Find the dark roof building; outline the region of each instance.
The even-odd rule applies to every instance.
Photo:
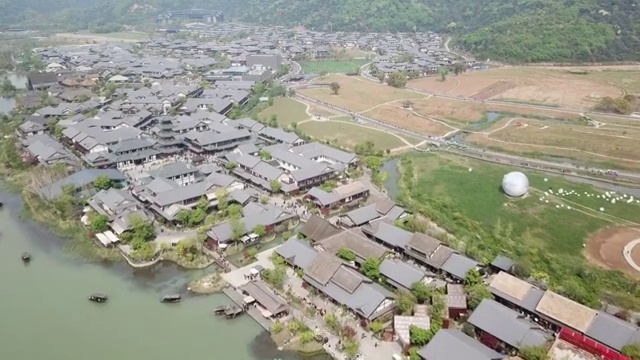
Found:
[[[504,360],[503,356],[487,347],[458,330],[452,329],[443,329],[438,331],[428,344],[420,349],[417,353],[425,360],[452,360],[456,359],[473,360]]]

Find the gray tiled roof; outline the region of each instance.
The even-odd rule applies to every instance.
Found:
[[[624,346],[635,342],[635,338],[640,334],[640,330],[634,325],[630,323],[603,312],[599,312],[592,322],[587,331],[586,335],[599,342],[609,347],[618,351],[621,351]]]
[[[459,254],[453,253],[447,259],[442,266],[442,270],[460,279],[464,279],[467,273],[474,268],[479,265],[479,263],[469,258]]]
[[[358,229],[349,229],[325,239],[317,243],[319,245],[329,252],[335,254],[342,248],[346,248],[354,252],[356,256],[363,260],[370,258],[382,258],[387,252],[386,248],[370,240]]]
[[[343,151],[326,145],[321,143],[315,142],[311,143],[305,144],[294,148],[294,151],[299,154],[308,159],[315,159],[322,156],[344,164],[348,164],[358,160],[355,154]]]
[[[373,221],[367,226],[363,227],[363,231],[372,235],[377,239],[393,247],[404,248],[411,239],[414,234],[389,223],[384,219],[378,219]]]
[[[509,272],[515,264],[515,262],[509,258],[505,256],[501,255],[499,255],[492,261],[491,265],[501,270]]]
[[[286,301],[272,291],[260,280],[254,280],[241,287],[241,290],[245,292],[256,300],[256,301],[270,312],[275,315],[287,310],[288,308]]]
[[[442,329],[436,333],[429,343],[420,349],[418,353],[423,359],[430,360],[451,360],[455,359],[474,360],[503,360],[503,356],[487,347],[456,329]]]
[[[546,333],[535,323],[522,317],[518,312],[506,307],[495,301],[490,299],[485,299],[480,304],[473,312],[468,320],[469,323],[495,337],[501,341],[517,349],[526,346],[532,347],[544,345],[553,337]]]
[[[376,219],[380,217],[380,214],[376,210],[375,205],[368,205],[351,211],[344,215],[347,217],[353,222],[355,226],[358,226],[368,222]]]
[[[317,251],[304,241],[296,238],[290,238],[275,250],[275,252],[285,258],[293,265],[305,269],[309,267],[316,257]]]
[[[393,260],[385,259],[380,265],[380,273],[392,281],[409,290],[414,283],[420,281],[425,277],[425,273],[418,268],[399,260]]]

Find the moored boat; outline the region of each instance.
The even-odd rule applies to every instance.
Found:
[[[225,314],[225,312],[231,307],[228,305],[223,305],[216,307],[214,310],[214,314],[217,315],[221,315]]]
[[[108,297],[108,296],[104,294],[94,293],[95,294],[91,294],[88,298],[89,300],[94,302],[103,303],[107,301]]]
[[[160,301],[164,303],[176,303],[181,301],[181,295],[177,294],[173,294],[169,295],[165,295],[164,297],[162,297]]]
[[[21,254],[21,258],[24,263],[29,262],[31,259],[31,254],[28,253],[28,252],[24,252]]]
[[[240,315],[244,312],[244,309],[241,308],[236,306],[232,306],[225,311],[225,317],[230,319],[233,318],[234,318]]]

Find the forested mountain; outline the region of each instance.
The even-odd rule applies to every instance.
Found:
[[[0,23],[9,22],[12,14],[19,14],[18,19],[24,18],[25,9],[57,12],[57,16],[48,16],[60,23],[88,27],[104,24],[134,23],[145,17],[167,9],[199,7],[223,10],[227,17],[249,22],[266,24],[299,25],[318,30],[399,31],[433,30],[452,33],[456,44],[484,58],[489,58],[517,62],[636,60],[640,57],[640,0],[382,0],[129,0],[0,0]],[[67,10],[77,6],[84,10]],[[26,17],[33,16],[33,11],[28,11]]]

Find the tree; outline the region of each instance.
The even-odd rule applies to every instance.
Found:
[[[384,83],[385,78],[386,76],[384,72],[379,72],[381,71],[377,72],[376,77],[382,85],[383,82]]]
[[[235,242],[237,247],[239,247],[241,240],[242,236],[246,234],[245,224],[244,223],[241,219],[237,218],[232,218],[230,222],[231,230],[231,240]]]
[[[243,209],[241,205],[237,204],[233,204],[229,205],[227,209],[227,215],[232,219],[236,219],[241,217]]]
[[[267,126],[275,128],[279,127],[278,126],[278,120],[277,115],[274,114],[269,117],[269,118],[266,122]]]
[[[414,325],[410,325],[409,329],[410,335],[410,341],[411,345],[417,346],[421,347],[429,343],[433,336],[433,334],[430,330],[424,329]]]
[[[89,214],[89,229],[94,233],[100,233],[106,231],[108,228],[108,220],[109,220],[107,216],[99,214],[93,212]]]
[[[108,176],[104,175],[100,175],[98,176],[97,176],[93,183],[93,185],[96,189],[101,190],[105,190],[109,189],[113,187],[113,183],[111,179]]]
[[[257,250],[255,247],[250,247],[246,252],[247,256],[251,259],[255,259],[258,251]]]
[[[320,187],[320,189],[326,192],[330,192],[338,186],[336,185],[338,185],[336,180],[330,179],[332,180],[326,180]]]
[[[324,320],[325,324],[330,332],[335,335],[338,335],[341,329],[341,325],[338,320],[336,316],[332,313],[327,313],[329,314],[325,315]]]
[[[286,268],[282,267],[277,267],[274,269],[266,269],[261,272],[261,277],[264,281],[278,289],[282,290],[284,288],[284,284],[286,276]]]
[[[271,328],[272,333],[276,334],[280,333],[284,328],[284,325],[280,322],[278,321],[273,324]]]
[[[431,298],[432,294],[432,291],[427,285],[420,281],[413,283],[411,287],[411,292],[415,297],[418,303],[423,304],[427,303]]]
[[[442,82],[446,81],[446,76],[447,78],[448,72],[449,72],[447,67],[445,66],[440,66],[439,70],[438,68],[438,73],[441,79]]]
[[[355,339],[350,339],[343,342],[343,351],[345,355],[349,358],[353,358],[358,355],[360,348],[360,343]]]
[[[408,351],[409,356],[409,360],[422,360],[422,359],[418,353],[419,348],[417,347],[411,347]]]
[[[393,87],[400,88],[404,88],[406,85],[408,80],[407,76],[403,73],[399,72],[395,72],[390,74],[387,80],[387,84]]]
[[[267,233],[266,227],[264,225],[260,224],[259,224],[254,227],[253,232],[254,233],[260,237],[260,238],[265,236]]]
[[[228,206],[228,194],[226,190],[227,189],[221,188],[215,191],[217,202],[217,207],[218,211],[224,212],[227,210]]]
[[[290,97],[294,97],[296,94],[296,92],[294,88],[290,87],[287,92],[288,96]]]
[[[550,359],[547,348],[543,346],[522,346],[519,350],[519,355],[525,360],[546,360]]]
[[[238,165],[234,162],[229,162],[225,164],[225,168],[230,172],[232,172],[237,166]]]
[[[346,261],[355,261],[356,257],[355,253],[349,249],[347,248],[340,248],[337,252],[337,256],[342,259]]]
[[[467,69],[467,67],[465,63],[460,62],[456,62],[453,69],[455,75],[458,75],[466,71]]]
[[[465,279],[465,286],[472,287],[476,285],[480,284],[483,282],[482,277],[478,269],[474,268],[475,269],[472,269],[466,274]]]
[[[474,286],[467,288],[468,304],[471,309],[475,309],[484,299],[491,299],[492,297],[491,293],[487,287],[483,284],[478,284]]]
[[[414,307],[417,301],[414,295],[406,292],[402,292],[397,295],[396,300],[397,307],[399,311],[400,311],[402,315],[412,315]]]
[[[338,95],[341,87],[339,83],[335,82],[331,82],[329,86],[331,90],[334,95]]]
[[[186,209],[182,209],[176,214],[176,218],[175,218],[177,222],[184,226],[188,226],[190,222],[191,215],[191,211]]]
[[[375,334],[381,334],[384,330],[384,324],[379,320],[374,320],[370,325],[370,330]]]
[[[271,154],[268,151],[264,150],[259,150],[258,155],[262,160],[268,161],[272,159],[272,158]]]
[[[277,179],[275,179],[270,182],[270,186],[273,193],[279,193],[281,189],[281,184],[279,180]]]
[[[381,262],[379,259],[371,257],[371,258],[366,259],[362,266],[362,271],[364,275],[373,280],[378,281],[381,275],[380,272],[380,266]]]
[[[366,156],[370,155],[374,153],[375,143],[374,145],[373,141],[367,140],[367,141],[356,144],[355,149],[354,149],[356,154],[358,155],[362,155]]]
[[[144,241],[149,241],[155,238],[155,230],[153,226],[150,222],[145,220],[137,214],[134,214],[129,217],[130,227],[130,231],[133,235],[133,236],[141,239]]]
[[[8,78],[4,78],[0,84],[0,94],[7,95],[12,95],[16,92],[16,88]]]
[[[380,169],[382,166],[382,160],[380,157],[376,156],[370,156],[366,158],[366,165],[372,172],[377,173]]]
[[[299,340],[302,345],[306,344],[314,340],[314,333],[310,330],[306,330],[301,333],[300,336]]]
[[[622,354],[629,357],[633,360],[640,360],[640,343],[632,343],[634,344],[625,345],[621,350]]]
[[[409,100],[406,100],[402,102],[403,109],[404,108],[405,108],[409,109],[413,107],[413,102]]]
[[[319,72],[319,75],[320,77],[324,77],[329,73],[325,70],[323,70]]]

